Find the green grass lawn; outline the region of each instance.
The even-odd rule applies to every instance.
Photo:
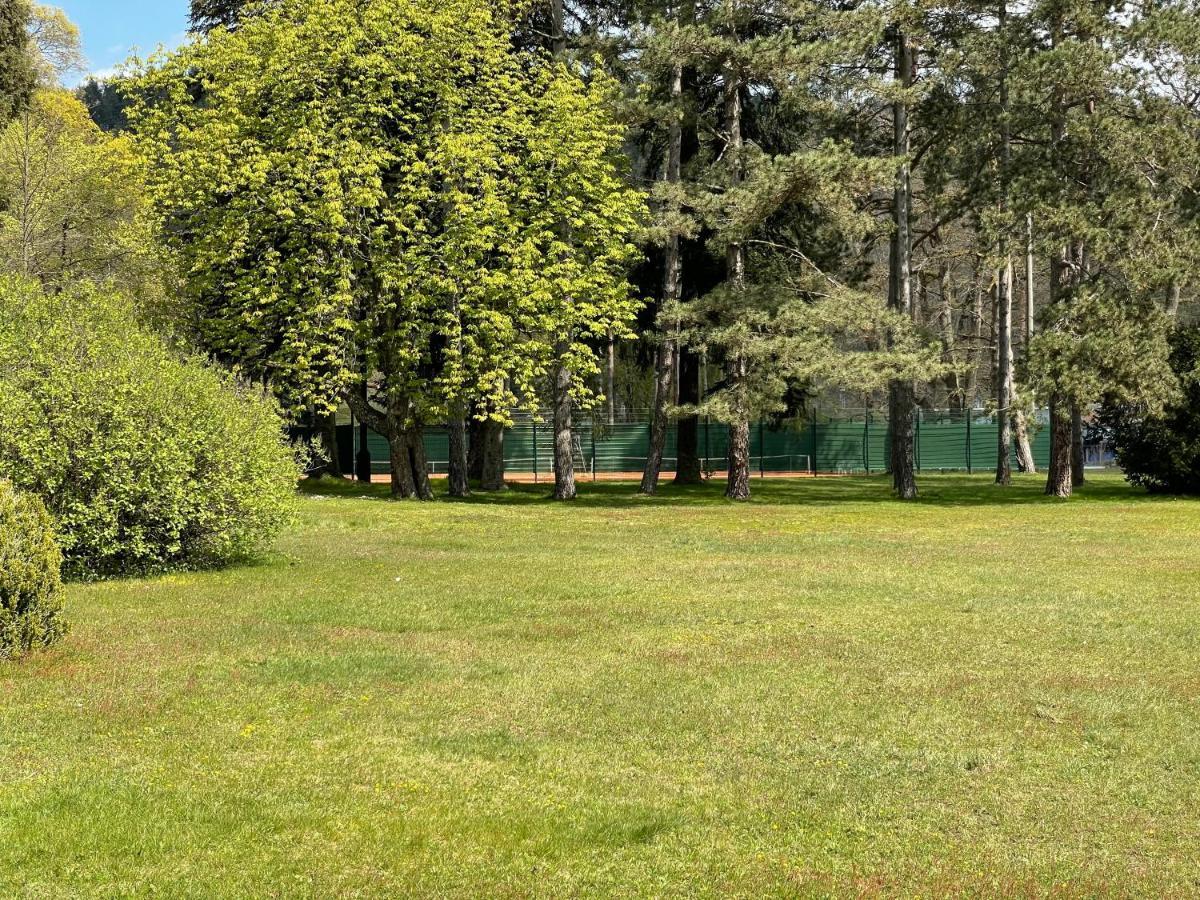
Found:
[[[75,628],[61,649],[0,668],[0,896],[311,896],[814,895],[1193,896],[1200,892],[1200,502],[1150,498],[1111,477],[1097,479],[1068,504],[1042,498],[1040,478],[997,490],[983,477],[925,477],[920,503],[898,504],[883,478],[754,483],[755,501],[730,506],[716,485],[637,500],[630,485],[585,485],[577,503],[555,506],[533,487],[498,497],[424,505],[384,502],[382,488],[305,498],[299,522],[268,560],[240,570],[71,587],[68,607]]]

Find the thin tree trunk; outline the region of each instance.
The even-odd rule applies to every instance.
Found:
[[[1071,482],[1073,488],[1081,487],[1085,482],[1085,450],[1083,442],[1082,414],[1078,403],[1071,403],[1071,437],[1072,441],[1071,458]]]
[[[699,418],[696,414],[678,418],[676,430],[676,447],[677,461],[674,479],[674,484],[700,484],[703,480],[703,470],[699,450]],[[698,355],[681,348],[678,378],[681,405],[697,404],[701,400],[699,387],[700,363]]]
[[[453,497],[465,497],[469,495],[469,483],[467,442],[467,426],[462,410],[454,411],[448,424],[449,448],[449,494]]]
[[[481,423],[480,444],[480,490],[491,492],[505,490],[504,431],[503,423],[489,419]]]
[[[1015,409],[1012,416],[1012,421],[1016,445],[1017,462],[1019,471],[1026,474],[1036,474],[1036,464],[1033,454],[1029,434],[1028,423],[1024,411],[1020,409]],[[1018,398],[1014,391],[1013,398],[1013,404],[1017,403]]]
[[[606,389],[607,395],[607,416],[609,426],[614,425],[616,420],[616,401],[615,368],[616,343],[611,329],[608,334],[607,349]]]
[[[745,360],[736,349],[730,355],[727,365],[728,390],[733,396],[734,417],[729,425],[728,469],[725,497],[735,500],[744,500],[750,497],[749,467],[749,418],[745,411],[743,394],[746,375]],[[742,124],[741,79],[734,62],[728,61],[725,66],[724,106],[728,140],[725,153],[731,174],[730,182],[736,186],[742,179],[742,153],[743,147]],[[735,294],[745,290],[745,249],[742,242],[730,242],[726,253],[727,281]]]
[[[1014,389],[1012,333],[1012,304],[1013,266],[1010,258],[1001,273],[997,294],[998,305],[997,310],[998,333],[997,410],[998,432],[996,473],[995,480],[997,485],[1007,485],[1011,484],[1012,421]]]
[[[553,413],[554,452],[553,457],[555,484],[553,496],[555,500],[570,500],[576,498],[577,490],[574,472],[572,429],[572,400],[571,389],[572,373],[564,363],[556,366],[554,378]],[[556,356],[561,360],[566,352],[565,344],[561,342],[556,348]]]
[[[894,155],[902,159],[896,177],[893,210],[894,233],[892,238],[889,289],[889,307],[909,317],[912,313],[912,237],[910,227],[911,199],[911,179],[909,163],[910,141],[907,98],[896,100],[893,105]],[[909,500],[916,497],[914,418],[915,403],[913,382],[909,379],[895,379],[889,383],[889,411],[891,442],[890,465],[895,490],[901,499]],[[895,75],[901,86],[907,88],[912,86],[916,61],[914,51],[903,32],[897,29],[895,41]]]
[[[1026,218],[1027,238],[1025,266],[1025,282],[1024,333],[1025,338],[1024,349],[1026,361],[1028,361],[1031,343],[1035,330],[1035,270],[1033,222],[1032,214],[1028,213]]]
[[[674,397],[677,354],[676,341],[670,337],[670,325],[660,319],[661,334],[656,363],[656,387],[648,453],[640,488],[640,493],[652,495],[657,491],[668,426],[668,409]],[[671,185],[678,185],[681,175],[682,145],[682,130],[681,111],[678,107],[682,94],[683,67],[677,62],[672,71],[671,96],[676,108],[670,126],[664,179]],[[666,246],[662,312],[672,317],[681,297],[681,268],[680,235],[673,231]]]
[[[558,500],[570,500],[576,498],[577,490],[574,473],[572,439],[572,399],[571,390],[573,374],[566,364],[565,359],[570,344],[565,336],[556,343],[555,352],[556,364],[553,371],[553,420],[554,450],[553,459],[555,479],[554,498]],[[550,48],[555,59],[565,58],[567,46],[565,27],[564,0],[551,0],[551,23]]]

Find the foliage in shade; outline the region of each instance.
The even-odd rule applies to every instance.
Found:
[[[110,289],[82,286],[48,294],[32,283],[11,279],[0,281],[0,476],[43,499],[57,526],[68,576],[91,577],[218,565],[256,553],[271,540],[290,517],[298,470],[293,452],[282,439],[281,420],[272,402],[196,359],[182,356],[136,322],[131,304]]]
[[[1145,404],[1113,405],[1107,408],[1105,418],[1113,433],[1117,460],[1129,480],[1154,492],[1181,494],[1200,494],[1200,325],[1178,328],[1171,336],[1170,363],[1182,386],[1182,393],[1160,410],[1148,409]]]
[[[18,658],[34,650],[47,648],[62,638],[68,629],[62,612],[61,552],[55,540],[52,520],[38,497],[16,492],[8,481],[0,480],[0,661]]]
[[[5,0],[0,6],[0,126],[12,118],[29,101],[36,83],[37,75],[30,51],[28,32],[30,8],[26,0]]]

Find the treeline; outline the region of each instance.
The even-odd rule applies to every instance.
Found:
[[[471,444],[492,455],[511,408],[552,409],[557,498],[573,497],[571,413],[600,401],[611,343],[634,337],[653,351],[652,441],[641,490],[656,491],[668,427],[678,428],[677,480],[698,480],[697,415],[729,424],[728,497],[749,496],[749,422],[797,413],[824,389],[887,394],[895,490],[915,497],[912,425],[915,406],[989,404],[999,415],[996,481],[1007,484],[1014,445],[1020,467],[1033,471],[1028,445],[1035,403],[1051,408],[1052,451],[1046,491],[1064,497],[1083,479],[1082,421],[1099,404],[1152,416],[1181,395],[1169,361],[1169,330],[1194,290],[1200,77],[1200,12],[1194,2],[1131,3],[1084,0],[923,2],[562,0],[511,3],[299,0],[193,2],[195,42],[150,64],[126,92],[161,236],[180,261],[190,338],[246,375],[267,382],[294,412],[324,415],[342,401],[389,440],[397,496],[432,497],[419,433],[427,422],[451,424],[451,493],[467,492]]]

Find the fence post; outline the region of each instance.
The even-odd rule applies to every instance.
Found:
[[[537,439],[537,428],[536,419],[533,419],[532,424],[533,466],[535,481],[536,485],[539,480],[539,475]]]
[[[596,429],[593,415],[591,422],[591,456],[592,478],[593,483],[597,480],[596,453]]]
[[[818,427],[817,412],[814,404],[812,412],[812,418],[811,427],[812,431],[811,444],[811,448],[812,452],[810,462],[811,473],[815,477],[818,471],[817,466],[817,458],[818,440],[817,429]]]

